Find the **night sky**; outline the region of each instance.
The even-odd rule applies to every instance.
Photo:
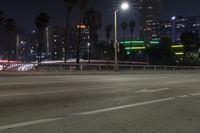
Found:
[[[65,16],[66,12],[64,1],[65,0],[1,0],[0,5],[0,9],[4,12],[6,17],[12,17],[16,19],[17,24],[21,27],[27,28],[26,29],[26,31],[29,32],[35,28],[34,23],[33,24],[34,18],[40,13],[38,12],[44,11],[48,13],[51,19],[49,25],[64,25]],[[200,0],[162,0],[162,12],[161,10],[162,16],[161,14],[162,19],[166,19],[173,15],[181,15],[185,16],[196,15],[200,15]],[[94,7],[102,12],[102,20],[103,26],[112,22],[113,9],[117,6],[120,0],[89,0],[89,6],[87,7]],[[127,20],[134,19],[138,20],[138,16],[137,18],[138,13],[135,9],[133,5],[130,11],[122,12],[119,15],[120,20]],[[76,23],[77,15],[76,11],[75,10],[79,8],[77,7],[72,11],[74,11],[72,19],[72,23]],[[134,5],[134,0],[132,0],[132,4]],[[102,33],[104,28],[102,28],[101,33]]]

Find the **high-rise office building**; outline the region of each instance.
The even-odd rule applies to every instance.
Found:
[[[161,26],[160,30],[161,34],[160,33],[161,37],[168,37],[172,39],[174,43],[175,42],[180,42],[181,40],[181,35],[185,32],[192,32],[200,38],[200,15],[196,16],[191,16],[187,17],[181,16],[176,16],[178,17],[173,16],[171,19],[167,20],[162,20],[161,22]]]
[[[140,39],[141,39],[149,41],[154,40],[159,40],[160,38],[159,28],[160,26],[160,12],[161,0],[138,0],[139,5],[140,23]]]

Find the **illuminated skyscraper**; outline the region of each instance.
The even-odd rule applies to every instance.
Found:
[[[139,5],[140,23],[140,39],[149,40],[147,41],[154,40],[159,40],[160,38],[159,32],[160,22],[160,12],[161,0],[138,0]]]

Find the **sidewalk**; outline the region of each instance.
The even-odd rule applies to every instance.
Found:
[[[175,70],[177,71],[171,70],[166,71],[162,70],[156,70],[158,71],[152,70],[136,70],[132,71],[66,71],[60,72],[62,71],[54,72],[41,72],[37,71],[27,72],[0,72],[0,77],[3,76],[44,76],[42,75],[46,76],[59,75],[99,75],[114,74],[118,74],[116,75],[123,74],[169,74],[180,73],[178,74],[183,73],[183,74],[192,73],[200,73],[200,71],[195,71],[189,70],[191,71],[187,71]]]

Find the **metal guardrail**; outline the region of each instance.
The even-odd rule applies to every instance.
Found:
[[[113,71],[117,69],[119,71],[155,71],[185,71],[200,70],[200,67],[198,66],[166,66],[148,65],[116,65],[118,66],[111,64],[39,64],[37,68],[38,71]]]
[[[122,65],[120,64],[116,66],[117,65],[111,64],[72,64],[74,63],[68,64],[61,63],[51,64],[42,64],[24,63],[11,63],[9,64],[0,64],[1,68],[3,67],[3,69],[1,70],[0,71],[31,71],[48,72],[57,72],[84,71],[113,71],[117,69],[119,71],[198,71],[200,70],[200,66],[172,66],[146,65]]]

